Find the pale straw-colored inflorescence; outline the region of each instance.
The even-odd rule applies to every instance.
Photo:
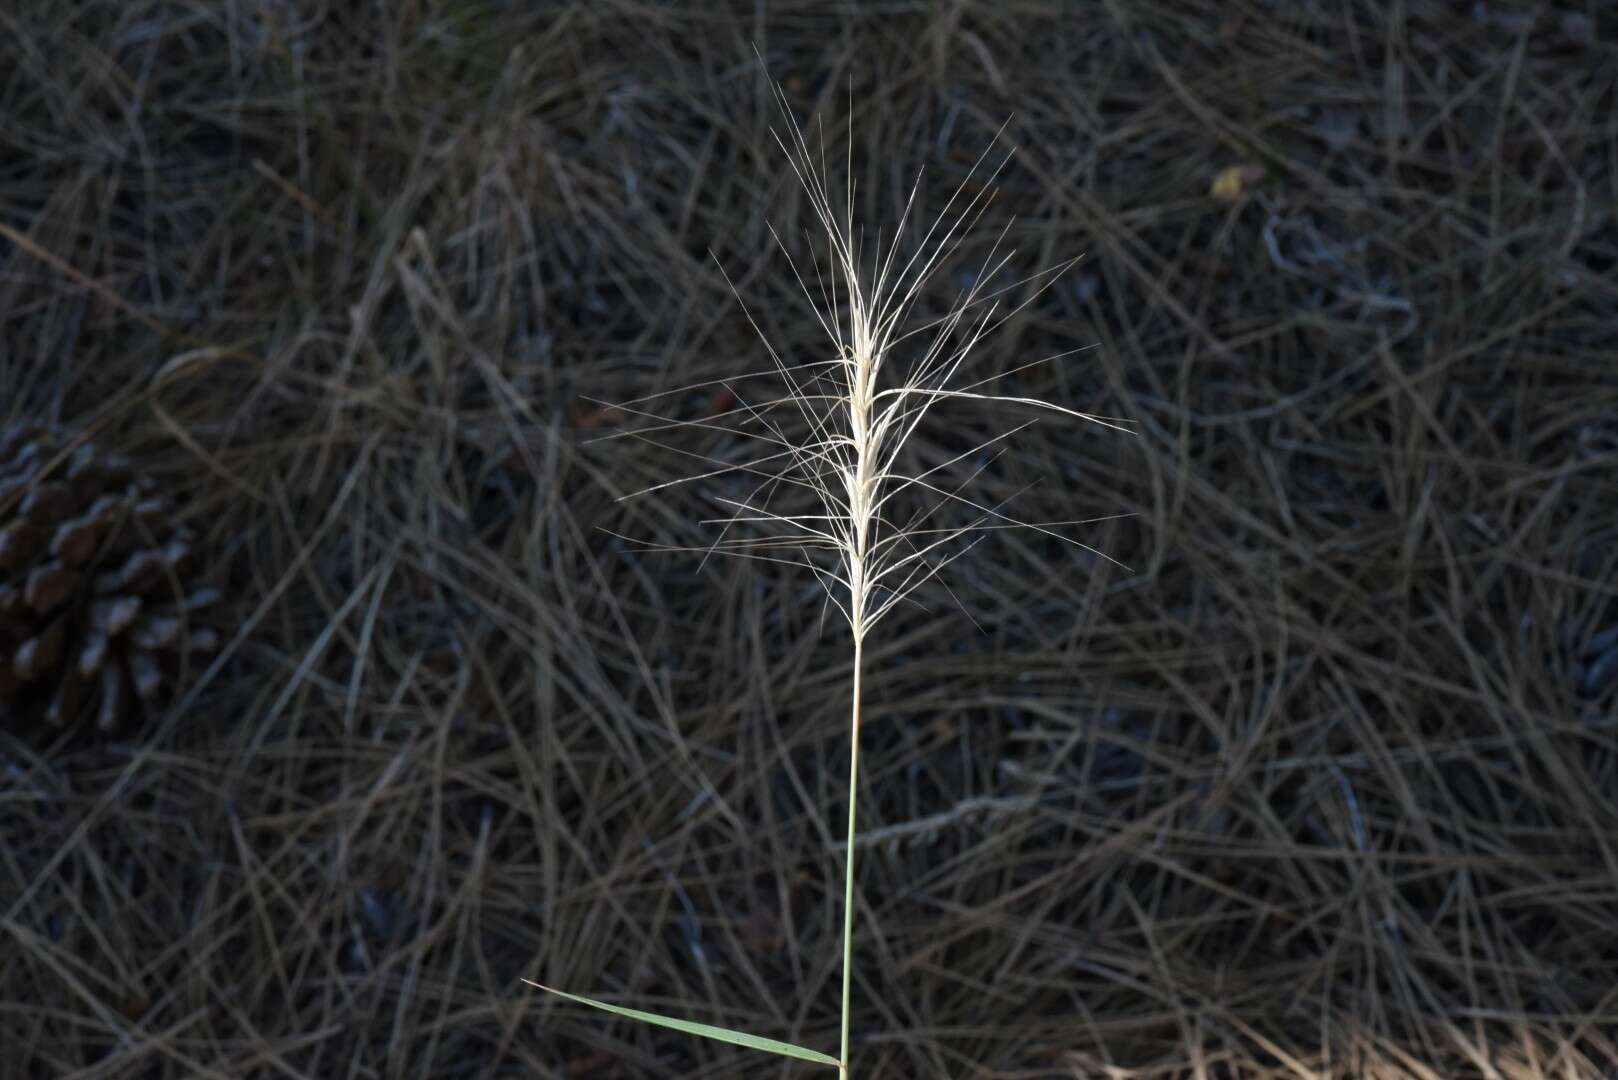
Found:
[[[644,489],[636,496],[733,472],[758,478],[755,490],[743,499],[715,495],[729,516],[713,522],[722,532],[706,551],[801,564],[819,575],[857,640],[903,599],[972,546],[955,543],[964,535],[993,528],[1028,527],[1076,544],[1047,525],[1019,522],[962,494],[971,478],[946,490],[936,479],[954,466],[1031,425],[1032,419],[928,469],[905,472],[900,451],[937,402],[948,400],[1009,403],[1129,431],[1121,420],[1089,414],[1038,399],[984,393],[989,379],[954,387],[957,373],[984,335],[1013,313],[982,291],[1012,257],[1000,252],[1004,229],[978,274],[945,316],[905,329],[918,298],[987,206],[1003,160],[974,197],[955,210],[989,154],[985,150],[909,259],[898,264],[896,242],[866,270],[852,220],[853,186],[846,188],[843,213],[835,211],[823,163],[819,168],[800,128],[790,125],[787,142],[775,136],[802,186],[829,247],[828,265],[812,267],[822,298],[814,311],[829,340],[828,356],[789,364],[753,321],[785,394],[752,401],[738,388],[748,377],[724,380],[739,402],[730,412],[694,423],[764,443],[759,456]],[[976,512],[972,523],[948,529],[924,529],[925,509],[901,522],[893,516],[901,495],[929,496],[934,507],[950,501]],[[818,498],[812,513],[788,513],[771,510],[770,495],[785,488],[810,489]],[[891,374],[896,356],[925,334],[929,340],[900,377]],[[770,230],[811,302],[816,294],[772,226]],[[1071,262],[1042,274],[1046,282],[1017,307],[1031,303]],[[918,175],[897,228],[902,234],[921,185]],[[795,410],[801,422],[790,430],[776,418],[781,408]],[[833,566],[811,557],[817,551],[834,553]],[[1015,370],[1061,358],[1042,357]],[[622,407],[637,411],[646,399]],[[784,115],[789,106],[776,90]]]

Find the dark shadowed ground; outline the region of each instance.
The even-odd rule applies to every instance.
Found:
[[[710,543],[723,479],[618,498],[736,456],[724,419],[752,390],[712,381],[768,368],[750,313],[778,351],[802,359],[827,343],[771,224],[802,269],[825,247],[770,129],[781,126],[755,46],[839,183],[853,176],[857,218],[886,244],[923,169],[908,251],[1006,121],[998,195],[917,308],[937,315],[982,268],[999,234],[1017,253],[994,286],[1020,304],[1034,272],[1085,257],[985,341],[963,377],[1134,422],[1135,436],[1045,418],[977,478],[977,497],[1028,521],[1104,520],[1064,532],[1129,569],[1034,532],[995,532],[880,629],[868,652],[853,1071],[864,1078],[1618,1077],[1618,18],[1608,3],[1262,2],[519,3],[16,0],[0,6],[0,419],[47,417],[130,454],[180,502],[230,612],[221,654],[178,706],[113,740],[0,732],[0,1075],[20,1077],[733,1077],[830,1075],[559,1003],[520,978],[836,1051],[849,675],[848,639],[806,570],[644,549]],[[939,462],[1029,417],[1013,409],[948,409],[911,446]],[[655,412],[696,425],[637,440],[650,422],[612,405],[658,395]]]

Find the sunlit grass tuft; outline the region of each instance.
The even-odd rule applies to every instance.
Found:
[[[838,1067],[848,1075],[861,689],[865,640],[876,624],[994,529],[1029,528],[1084,548],[1057,528],[1088,522],[1026,523],[970,496],[972,481],[987,463],[983,456],[1045,414],[1130,432],[1125,421],[1087,413],[1037,398],[990,393],[991,378],[962,382],[961,371],[983,338],[1051,285],[1070,262],[1036,276],[1027,298],[1007,312],[1003,297],[1029,279],[990,293],[985,288],[1010,261],[1001,231],[980,271],[940,319],[916,320],[917,303],[984,214],[1004,157],[970,199],[964,196],[984,168],[993,144],[978,159],[912,254],[901,260],[897,240],[883,252],[880,239],[868,260],[853,218],[855,194],[851,181],[835,203],[824,161],[824,135],[819,163],[778,86],[775,97],[787,124],[787,138],[775,137],[804,190],[827,247],[805,274],[772,226],[771,231],[826,334],[826,355],[795,362],[776,349],[748,311],[772,365],[764,372],[724,381],[735,407],[701,420],[666,420],[647,409],[656,398],[691,393],[691,386],[615,406],[658,423],[627,434],[650,441],[673,429],[699,427],[720,431],[755,451],[739,462],[706,457],[704,470],[624,496],[639,498],[670,487],[741,475],[753,485],[743,497],[712,495],[723,515],[706,523],[718,533],[704,549],[661,548],[788,563],[816,575],[850,629],[853,660],[844,907],[841,1036],[839,1057],[760,1037],[635,1011],[565,993],[572,1000],[677,1029]],[[1037,414],[928,468],[911,464],[902,450],[936,405],[949,401],[997,405]],[[967,524],[932,527],[944,507],[966,510]],[[921,186],[918,175],[894,233],[903,236]],[[764,376],[778,386],[773,395],[751,393]],[[1015,367],[1008,374],[1070,355],[1063,353]]]

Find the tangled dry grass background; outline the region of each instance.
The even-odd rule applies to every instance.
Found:
[[[584,399],[621,401],[764,366],[718,259],[779,350],[821,349],[820,329],[764,224],[809,254],[807,210],[777,151],[755,43],[798,112],[851,154],[866,226],[891,225],[921,167],[924,224],[1008,115],[1015,153],[982,231],[947,272],[964,283],[1012,216],[1007,284],[1083,251],[1088,257],[978,354],[981,375],[1088,344],[1094,349],[1007,380],[1033,396],[1137,421],[1138,439],[1046,422],[1025,433],[980,497],[1041,477],[1014,505],[1032,521],[1122,515],[1079,536],[1135,572],[1020,534],[985,544],[868,646],[855,1065],[865,1077],[1614,1077],[1618,1066],[1618,101],[1618,24],[1607,4],[1158,2],[953,4],[319,3],[22,0],[0,10],[0,419],[32,414],[84,426],[144,463],[181,500],[234,615],[217,663],[161,723],[113,741],[0,739],[0,1074],[23,1077],[719,1077],[818,1073],[557,1003],[518,978],[828,1048],[836,1043],[847,655],[807,574],[644,552],[611,536],[703,545],[701,491],[620,503],[617,496],[691,471],[689,462],[619,434],[638,421]],[[956,453],[991,431],[964,413],[920,452]],[[719,387],[673,404],[689,420],[729,407]],[[688,452],[724,457],[724,433],[691,429]],[[1209,194],[1229,168],[1246,169],[1232,199]]]

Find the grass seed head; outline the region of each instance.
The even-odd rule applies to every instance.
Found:
[[[806,196],[826,251],[805,271],[772,226],[770,230],[826,336],[825,354],[795,362],[773,345],[729,276],[725,277],[771,361],[765,372],[724,381],[732,406],[704,420],[660,424],[638,437],[689,424],[720,430],[755,449],[742,461],[707,455],[703,472],[635,493],[730,475],[746,478],[750,489],[714,496],[724,515],[706,523],[719,529],[706,553],[802,565],[818,577],[857,639],[993,529],[1025,526],[1081,547],[1051,524],[1023,522],[970,496],[972,473],[955,480],[964,463],[995,450],[1033,418],[926,468],[914,464],[902,451],[936,405],[945,402],[993,403],[1095,423],[1130,433],[1126,421],[1085,413],[1038,398],[993,394],[986,388],[999,376],[966,381],[961,372],[983,338],[1051,286],[1072,261],[992,292],[987,287],[1013,257],[1003,249],[1009,222],[999,233],[982,269],[941,317],[916,318],[917,303],[983,217],[1006,159],[987,165],[1005,127],[977,160],[908,258],[900,258],[898,241],[916,206],[923,176],[912,185],[891,244],[867,255],[853,220],[854,190],[851,182],[835,198],[824,162],[824,132],[816,154],[776,86],[777,103],[788,123],[775,138]],[[950,504],[970,515],[968,524],[928,529],[937,511]],[[1029,296],[1008,310],[1007,294],[1032,282]],[[760,374],[774,376],[776,391],[754,392]],[[1065,353],[1022,364],[1007,374],[1072,354]],[[646,398],[623,407],[644,417]]]

